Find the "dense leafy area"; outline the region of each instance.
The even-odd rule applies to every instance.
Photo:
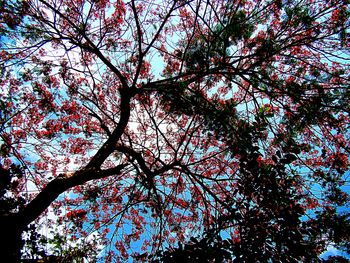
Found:
[[[89,260],[111,262],[140,261],[169,262],[289,262],[347,261],[341,256],[320,259],[329,246],[350,253],[348,198],[347,189],[349,185],[349,46],[349,2],[344,0],[256,1],[245,0],[185,1],[32,0],[0,1],[0,158],[0,224],[6,241],[0,252],[14,262],[21,260],[28,262],[37,258],[67,262]]]

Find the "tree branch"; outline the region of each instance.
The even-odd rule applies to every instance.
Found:
[[[117,143],[124,132],[129,120],[130,114],[130,102],[132,94],[126,89],[121,89],[120,92],[121,96],[120,113],[120,118],[116,128],[114,130],[107,140],[103,145],[92,158],[88,164],[87,164],[86,168],[99,168],[108,157],[115,149]]]
[[[21,223],[25,226],[31,223],[43,213],[58,196],[62,193],[71,188],[76,186],[81,185],[89,181],[94,180],[105,178],[114,175],[119,175],[122,171],[128,164],[121,164],[115,167],[103,170],[96,169],[90,168],[86,168],[76,172],[72,176],[68,176],[67,174],[59,176],[47,184],[47,185],[24,209],[17,214]]]

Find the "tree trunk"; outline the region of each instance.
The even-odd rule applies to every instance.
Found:
[[[24,243],[22,239],[22,234],[25,228],[20,222],[17,217],[11,216],[0,216],[0,231],[1,235],[0,248],[0,254],[2,259],[4,259],[4,262],[12,263],[16,263],[20,262],[21,250]]]

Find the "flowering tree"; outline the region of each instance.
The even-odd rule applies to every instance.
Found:
[[[18,262],[23,241],[21,237],[31,223],[37,222],[51,209],[57,220],[49,222],[60,226],[71,242],[88,240],[94,232],[99,238],[90,244],[93,251],[101,248],[99,255],[82,254],[91,259],[98,257],[106,261],[147,260],[178,262],[182,260],[193,262],[233,260],[238,262],[261,261],[291,262],[316,260],[330,244],[344,250],[349,249],[349,216],[339,210],[350,200],[344,191],[349,160],[349,15],[348,0],[253,1],[248,0],[220,1],[176,1],[38,0],[0,1],[1,67],[1,129],[0,225],[5,243],[1,248],[8,257]],[[76,251],[69,254],[58,251],[51,252],[65,258],[82,255]]]

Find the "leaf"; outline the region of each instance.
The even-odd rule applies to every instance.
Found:
[[[191,241],[196,244],[198,243],[198,240],[196,238],[192,237],[191,236],[190,241]]]
[[[294,154],[287,154],[284,156],[285,158],[286,159],[290,162],[292,162],[298,159],[297,158]]]
[[[283,158],[279,160],[281,161],[280,162],[283,164],[290,164],[292,161],[289,159]]]
[[[276,154],[278,157],[278,158],[282,158],[281,152],[278,150],[277,149]]]
[[[276,156],[274,155],[273,154],[272,159],[275,163],[278,163],[278,160]]]

